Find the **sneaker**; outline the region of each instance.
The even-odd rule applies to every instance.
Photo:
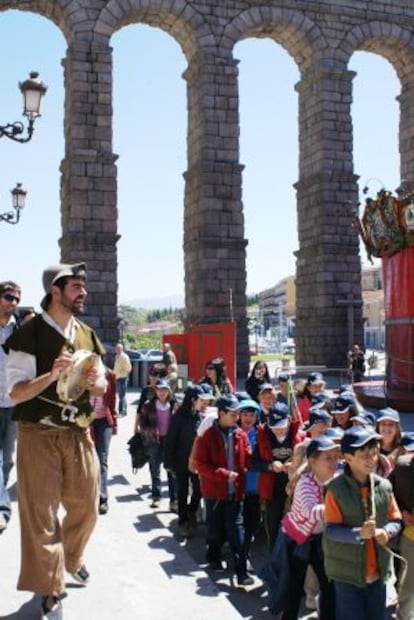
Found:
[[[169,512],[176,513],[178,512],[178,502],[175,500],[171,500],[169,504]]]
[[[90,574],[86,568],[83,564],[76,572],[71,574],[73,579],[79,583],[83,585],[87,585],[89,582],[90,578]]]
[[[249,586],[254,584],[254,579],[250,576],[246,574],[240,574],[242,575],[237,575],[237,585],[240,586]]]
[[[158,508],[160,503],[160,498],[153,498],[151,503],[150,506],[152,508]]]
[[[63,610],[61,601],[56,597],[46,596],[42,597],[41,613],[40,620],[63,620]],[[53,599],[53,604],[51,608],[48,606]]]

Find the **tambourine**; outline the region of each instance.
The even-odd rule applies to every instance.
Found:
[[[100,359],[98,355],[88,350],[79,349],[74,352],[72,366],[62,371],[57,382],[56,391],[60,401],[68,403],[75,401],[88,389],[88,375],[93,368],[97,367]]]

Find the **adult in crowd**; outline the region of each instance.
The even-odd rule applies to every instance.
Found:
[[[207,540],[207,560],[212,570],[219,570],[223,567],[221,553],[224,542],[228,540],[233,559],[238,586],[253,585],[253,579],[247,574],[246,559],[244,544],[243,511],[243,500],[245,492],[245,478],[251,454],[251,448],[246,435],[237,425],[240,403],[233,394],[226,394],[217,400],[218,418],[197,440],[195,447],[195,464],[200,477],[201,492],[206,506]]]
[[[7,487],[10,472],[13,466],[13,462],[16,439],[16,424],[12,417],[12,404],[8,395],[6,373],[7,353],[1,345],[0,350],[0,533],[5,530],[11,515],[11,504]],[[16,312],[21,296],[21,289],[17,284],[11,281],[2,281],[0,285],[0,344],[3,345],[7,339],[17,327]]]
[[[128,355],[126,354],[122,343],[117,343],[116,348],[116,352],[114,364],[114,369],[116,380],[118,395],[118,408],[120,416],[124,416],[127,414],[126,393],[129,373],[131,372],[132,366]]]
[[[226,368],[224,360],[218,357],[207,362],[206,367],[206,372],[205,377],[198,383],[206,383],[212,386],[213,390],[213,394],[216,399],[223,395],[234,392],[232,384],[226,374]]]
[[[297,620],[308,566],[312,567],[318,579],[320,591],[319,602],[319,619],[324,620],[333,620],[334,600],[334,590],[325,573],[322,548],[322,535],[325,511],[323,493],[324,484],[334,476],[337,469],[339,454],[339,446],[323,434],[312,439],[306,449],[307,464],[297,472],[290,509],[283,518],[281,528],[286,540],[288,557],[289,583],[288,595],[282,616],[282,620]]]
[[[348,360],[349,368],[351,372],[352,379],[352,383],[357,383],[363,380],[366,368],[365,367],[365,357],[364,353],[361,348],[358,344],[354,344],[351,351],[348,354]]]
[[[265,361],[261,360],[257,360],[254,365],[249,376],[248,377],[245,382],[245,387],[246,391],[252,399],[258,402],[258,396],[261,388],[264,383],[270,384],[271,382],[269,371],[268,367]]]
[[[83,312],[86,295],[86,263],[53,265],[43,272],[43,285],[46,294],[41,303],[43,312],[14,332],[4,344],[9,351],[7,374],[9,393],[15,406],[13,416],[18,422],[17,466],[18,486],[18,501],[21,529],[21,566],[17,589],[31,591],[42,595],[41,610],[43,619],[62,618],[61,599],[65,594],[64,568],[80,583],[86,584],[90,578],[84,563],[84,551],[97,519],[99,484],[98,461],[89,428],[84,426],[92,419],[90,396],[103,394],[106,388],[105,369],[101,357],[105,351],[95,332],[74,316]],[[61,400],[57,393],[57,382],[62,373],[73,367],[75,357],[74,353],[80,349],[96,354],[87,360],[93,364],[86,366],[77,385],[82,387],[77,396],[70,404]],[[61,504],[66,511],[61,524],[57,513]]]
[[[172,394],[167,379],[158,379],[155,385],[155,394],[143,406],[139,416],[139,427],[145,439],[150,456],[149,463],[151,478],[151,508],[158,508],[161,498],[161,466],[164,461],[164,451],[166,439],[173,413],[176,408],[176,402]],[[172,471],[167,471],[169,502],[169,507],[171,512],[177,512],[176,489],[175,480]]]
[[[166,368],[168,369],[168,367],[172,365],[177,366],[177,359],[175,354],[171,347],[171,344],[165,341],[162,345],[163,356],[162,357],[162,361]]]
[[[102,515],[108,513],[108,463],[110,443],[113,435],[117,434],[118,426],[118,416],[116,408],[116,374],[107,367],[105,378],[106,376],[107,386],[104,394],[91,396],[91,402],[95,416],[92,426],[93,435],[96,449],[100,465],[100,486],[99,513]]]

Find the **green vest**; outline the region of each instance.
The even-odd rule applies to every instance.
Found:
[[[361,588],[366,586],[365,576],[366,560],[366,543],[362,540],[358,543],[344,543],[329,539],[325,532],[323,536],[323,544],[325,568],[325,572],[330,579],[345,582]],[[329,490],[334,496],[342,512],[344,525],[351,528],[360,527],[366,518],[361,496],[361,490],[356,480],[346,473],[339,476],[328,483],[325,490]],[[382,528],[388,521],[388,512],[392,491],[391,483],[387,480],[375,475],[375,502],[377,527]],[[390,554],[374,541],[375,546],[379,575],[382,582],[386,580],[390,573]]]
[[[77,320],[78,326],[74,343],[70,343],[57,331],[42,319],[40,314],[14,332],[7,340],[5,344],[5,348],[30,354],[36,358],[36,376],[40,376],[51,371],[54,360],[60,355],[63,347],[72,352],[79,349],[86,349],[103,356],[105,350],[94,331],[85,324]],[[60,426],[73,425],[62,420],[62,409],[35,396],[35,398],[18,404],[13,409],[13,419],[29,421],[37,423],[47,415],[53,423]],[[72,404],[79,408],[79,413],[89,414],[92,410],[89,393],[85,391],[78,400]],[[38,395],[53,401],[59,401],[56,391],[56,381]]]

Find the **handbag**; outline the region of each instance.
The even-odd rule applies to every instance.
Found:
[[[132,469],[133,473],[136,473],[138,469],[142,468],[149,460],[149,454],[146,442],[141,432],[137,432],[127,443],[129,453],[131,457]]]

